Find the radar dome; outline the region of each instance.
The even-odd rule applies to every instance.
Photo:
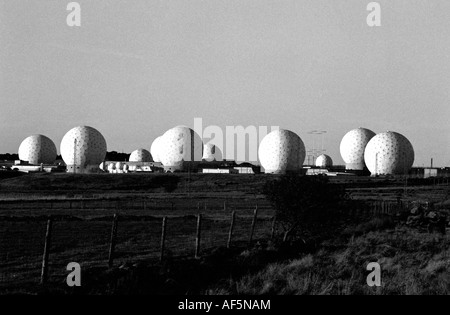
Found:
[[[84,126],[79,126],[68,131],[63,138],[61,144],[60,149],[62,157],[68,168],[68,171],[73,171],[76,169],[84,170],[97,169],[99,164],[103,161],[106,155],[107,146],[104,138],[100,132],[92,127]],[[91,166],[97,166],[94,168]]]
[[[140,148],[142,149],[138,149],[132,152],[129,158],[129,161],[132,162],[152,162],[152,158],[151,153],[147,150]]]
[[[273,131],[264,137],[260,144],[258,152],[260,163],[264,168],[266,173],[285,173],[290,171],[295,172],[301,171],[305,157],[305,147],[303,142],[299,136],[292,131],[280,129]]]
[[[32,135],[23,140],[19,147],[19,151],[18,152],[20,160],[27,161],[31,164],[54,164],[57,154],[57,150],[55,145],[53,141],[47,137],[43,135]]]
[[[346,164],[346,169],[357,170],[363,170],[365,166],[364,159],[364,154],[365,148],[370,139],[375,136],[374,132],[368,129],[362,128],[358,128],[348,132],[341,141],[340,146],[340,151],[342,158]]]
[[[153,142],[151,146],[150,152],[154,162],[161,162],[159,155],[160,148],[162,143],[161,142],[162,136],[158,136]]]
[[[365,162],[372,175],[383,175],[406,174],[412,166],[414,161],[414,150],[412,145],[408,139],[399,133],[389,131],[387,132],[378,134],[370,140],[366,147],[364,155]]]
[[[158,156],[166,171],[184,170],[185,162],[198,161],[202,161],[203,145],[200,136],[191,129],[184,126],[178,126],[167,131],[162,137],[159,150],[158,151]]]
[[[330,156],[323,154],[318,157],[317,158],[315,163],[316,167],[323,168],[325,168],[332,167],[333,163],[333,162]]]

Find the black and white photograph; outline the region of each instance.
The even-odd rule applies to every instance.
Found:
[[[450,295],[450,2],[446,0],[109,0],[0,0],[0,296],[148,296],[148,301],[168,312],[276,311],[306,295]]]

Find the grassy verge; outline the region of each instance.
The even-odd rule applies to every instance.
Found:
[[[376,219],[370,222],[360,225],[353,229],[348,229],[337,239],[324,242],[319,250],[313,253],[305,254],[297,258],[269,264],[262,270],[254,274],[246,275],[226,285],[217,286],[208,292],[212,294],[252,294],[256,295],[267,294],[313,294],[341,294],[345,295],[362,294],[366,295],[377,294],[433,294],[446,295],[450,294],[450,237],[439,234],[432,234],[405,227],[391,228],[385,229],[387,223],[380,219]],[[366,279],[370,272],[365,267],[371,262],[378,262],[381,267],[381,287],[368,287]]]
[[[46,288],[38,287],[21,287],[2,294],[105,294],[110,295],[121,294],[158,295],[162,294],[255,295],[317,295],[321,294],[358,295],[376,295],[391,294],[402,295],[415,294],[446,295],[450,294],[450,238],[448,234],[430,233],[402,225],[397,225],[390,219],[376,218],[369,221],[348,227],[333,238],[324,240],[313,246],[301,242],[287,247],[270,243],[256,242],[253,247],[247,248],[247,242],[238,243],[232,248],[216,247],[204,252],[200,260],[184,257],[171,258],[169,255],[163,263],[146,261],[136,262],[124,262],[119,266],[111,269],[94,267],[83,270],[82,279],[82,287],[74,289],[66,286],[64,281],[50,283]],[[381,267],[381,287],[369,287],[365,281],[370,272],[365,269],[370,262],[378,262]]]

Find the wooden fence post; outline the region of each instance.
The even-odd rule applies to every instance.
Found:
[[[227,248],[230,248],[232,236],[233,231],[234,227],[235,219],[235,211],[232,211],[231,218],[231,220],[229,232],[227,244]]]
[[[275,228],[276,220],[276,216],[274,216],[272,221],[271,234],[270,239],[272,240],[274,236]]]
[[[163,217],[162,224],[161,240],[160,253],[160,261],[163,261],[165,246],[166,231],[167,217]]]
[[[48,275],[48,265],[49,255],[51,244],[52,224],[52,219],[51,216],[47,222],[47,226],[45,238],[44,252],[43,257],[42,263],[41,280],[41,284],[44,285],[46,284]]]
[[[226,201],[224,201],[224,205],[223,210],[226,211],[227,209]]]
[[[258,209],[257,205],[256,208],[255,208],[252,222],[250,235],[249,240],[249,245],[250,247],[253,238],[254,230],[256,222],[258,210]]]
[[[110,269],[113,266],[114,254],[115,247],[116,243],[117,231],[118,215],[116,214],[114,214],[113,222],[111,232],[110,245],[109,254],[108,265]]]
[[[199,258],[200,247],[201,233],[201,221],[202,215],[200,214],[198,214],[197,221],[196,242],[195,251],[195,258]]]

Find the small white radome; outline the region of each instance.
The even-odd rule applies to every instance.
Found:
[[[42,163],[45,164],[50,164],[54,163],[57,155],[57,150],[55,145],[53,141],[49,138],[43,135],[31,135],[22,141],[22,143],[20,144],[18,152],[20,160],[27,161],[31,164],[37,165]]]
[[[129,161],[132,162],[152,162],[152,158],[151,154],[148,150],[140,148],[132,152],[129,158]]]
[[[331,167],[333,164],[333,162],[330,156],[323,154],[319,156],[318,156],[315,163],[316,167],[325,168]]]

